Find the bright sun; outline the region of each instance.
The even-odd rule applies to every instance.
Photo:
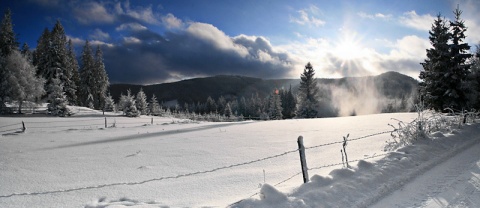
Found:
[[[359,43],[357,39],[356,41],[353,37],[344,37],[343,39],[339,40],[339,41],[335,48],[335,55],[344,61],[351,61],[355,59],[361,58],[364,54],[362,54],[362,48]]]

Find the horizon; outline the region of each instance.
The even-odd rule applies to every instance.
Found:
[[[1,2],[0,8],[2,12],[10,8],[17,40],[21,44],[26,43],[33,49],[44,28],[51,29],[57,19],[61,21],[68,38],[72,39],[78,58],[81,53],[84,42],[87,38],[92,45],[100,45],[104,53],[104,62],[111,84],[126,83],[140,85],[150,85],[211,76],[233,74],[264,79],[295,79],[299,77],[307,62],[311,62],[318,78],[332,78],[374,76],[390,71],[395,71],[418,80],[421,64],[426,57],[426,49],[431,48],[428,38],[433,20],[439,12],[448,19],[452,18],[452,12],[458,5],[463,12],[462,18],[468,28],[466,41],[472,48],[480,42],[480,21],[476,16],[480,10],[480,2],[470,0],[424,1],[399,1],[387,2],[376,0],[365,2],[346,1],[332,2],[323,0],[294,2],[278,1],[274,3],[250,1],[211,1],[207,3],[196,1],[131,1],[95,0],[81,1],[35,0]]]

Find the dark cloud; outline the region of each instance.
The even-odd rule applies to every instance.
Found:
[[[200,23],[192,23],[187,29],[177,32],[168,32],[163,35],[147,30],[130,31],[130,37],[112,47],[104,47],[104,57],[106,68],[112,83],[128,83],[147,84],[175,80],[181,77],[209,76],[223,74],[241,75],[265,78],[282,78],[287,76],[293,66],[289,62],[288,54],[275,52],[265,38],[257,37],[253,39],[246,36],[234,38],[228,37],[221,31],[211,25]]]

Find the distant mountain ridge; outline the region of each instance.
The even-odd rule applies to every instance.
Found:
[[[120,97],[121,93],[125,94],[129,88],[133,94],[136,94],[142,87],[149,99],[154,93],[160,102],[165,102],[175,100],[179,103],[190,103],[205,102],[209,96],[217,100],[221,95],[228,100],[238,99],[243,96],[247,98],[252,96],[253,93],[258,93],[260,97],[266,97],[276,89],[287,89],[291,86],[295,93],[298,89],[300,79],[266,79],[256,78],[234,75],[220,75],[210,77],[189,79],[176,82],[151,85],[111,84],[110,89],[110,93],[116,101]],[[358,84],[373,86],[379,95],[392,99],[399,99],[403,96],[409,96],[417,90],[418,82],[413,78],[397,72],[387,72],[376,76],[356,77],[349,77],[337,79],[331,79],[317,78],[318,86],[324,90],[329,89],[342,88],[357,94],[362,90],[368,90],[372,88],[364,89]]]

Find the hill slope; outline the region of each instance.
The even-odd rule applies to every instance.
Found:
[[[110,86],[110,92],[117,101],[121,93],[125,93],[129,89],[135,94],[142,88],[149,98],[155,93],[159,101],[165,101],[176,100],[181,103],[205,102],[208,96],[217,99],[222,96],[229,100],[241,97],[241,96],[248,97],[257,92],[260,97],[265,97],[275,89],[279,89],[283,88],[287,89],[291,86],[294,91],[297,91],[300,79],[264,79],[239,76],[220,75],[212,77],[190,79],[177,82],[143,86],[139,85],[121,84],[114,84]],[[410,77],[396,72],[388,72],[377,76],[361,77],[352,77],[337,79],[317,79],[319,86],[322,90],[322,94],[328,94],[333,89],[343,89],[356,95],[361,94],[366,91],[370,92],[375,91],[379,96],[394,99],[399,99],[403,96],[410,96],[416,89],[418,84],[417,81]]]

